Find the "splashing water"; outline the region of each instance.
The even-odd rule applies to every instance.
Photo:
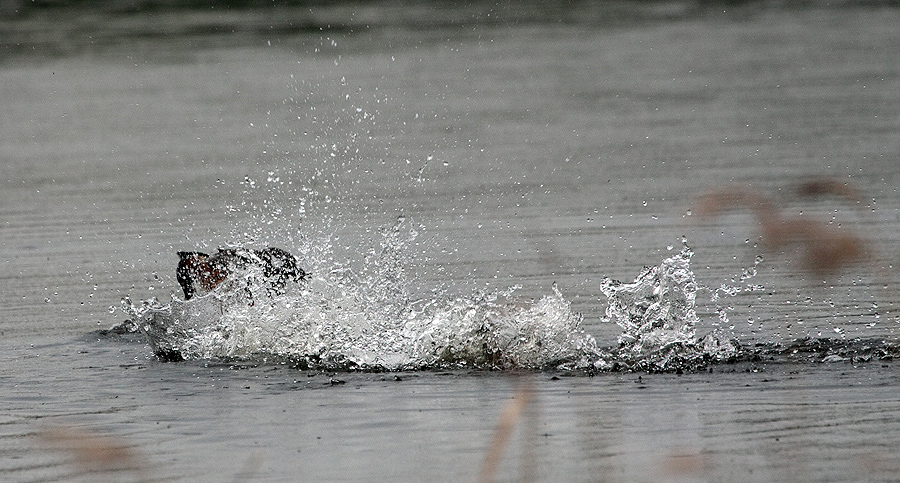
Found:
[[[586,367],[600,353],[593,338],[580,329],[581,317],[573,312],[558,290],[530,306],[503,302],[512,292],[485,294],[446,301],[412,302],[397,306],[376,305],[340,282],[319,279],[302,291],[254,304],[228,306],[212,294],[183,302],[178,299],[167,305],[149,305],[134,312],[140,329],[147,337],[155,353],[164,359],[274,359],[294,362],[304,367],[330,369],[401,370],[443,368],[509,368]]]
[[[127,302],[125,307],[158,356],[166,360],[193,359],[244,359],[291,362],[303,367],[339,370],[399,370],[449,368],[516,368],[533,369],[556,368],[589,369],[605,358],[593,337],[583,331],[581,314],[574,313],[555,285],[552,292],[535,303],[523,304],[514,302],[515,287],[504,291],[447,299],[412,300],[406,289],[409,283],[404,268],[406,248],[416,235],[415,230],[403,230],[403,217],[392,229],[382,230],[381,248],[369,253],[359,274],[343,267],[314,276],[308,283],[283,295],[268,296],[261,287],[252,287],[254,304],[246,304],[246,298],[233,296],[234,289],[259,278],[248,277],[240,283],[224,284],[207,295],[163,305],[152,299],[137,307]]]
[[[624,331],[618,338],[619,347],[615,354],[618,363],[632,369],[651,370],[678,370],[733,358],[739,349],[736,343],[716,333],[711,333],[700,339],[695,338],[698,319],[695,308],[697,284],[689,263],[694,252],[685,244],[679,253],[665,260],[658,266],[646,267],[632,283],[624,283],[606,278],[601,282],[601,290],[608,299],[605,321],[615,321]]]
[[[689,342],[694,339],[697,316],[694,308],[695,304],[696,285],[694,275],[690,270],[689,263],[692,253],[689,248],[685,247],[678,255],[666,259],[658,266],[645,268],[633,283],[623,283],[605,278],[601,285],[601,291],[610,299],[606,314],[608,319],[614,319],[625,331],[618,339],[620,345],[628,347],[636,353],[651,351],[670,344]]]
[[[164,360],[199,359],[242,360],[291,363],[302,368],[337,370],[503,369],[564,370],[584,372],[629,370],[650,372],[694,370],[718,363],[761,360],[803,360],[823,362],[900,358],[900,346],[882,341],[797,340],[785,345],[776,342],[746,347],[716,331],[696,337],[698,321],[695,305],[698,284],[690,268],[691,250],[686,244],[679,253],[643,270],[631,284],[604,278],[600,288],[609,301],[604,322],[615,322],[623,329],[616,348],[603,348],[582,328],[583,316],[573,311],[557,287],[536,302],[521,303],[514,300],[517,287],[453,298],[411,299],[405,270],[406,250],[416,235],[415,230],[404,230],[402,217],[394,227],[381,231],[380,250],[372,249],[359,273],[342,266],[319,272],[306,284],[281,295],[269,295],[264,287],[250,287],[254,304],[235,292],[245,293],[247,289],[240,283],[224,284],[205,296],[163,305],[154,298],[136,305],[126,298],[122,306],[132,317],[131,329],[143,332],[156,355]],[[248,284],[261,278],[243,274]]]

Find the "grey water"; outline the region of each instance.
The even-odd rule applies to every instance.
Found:
[[[900,410],[897,367],[896,256],[898,252],[900,120],[900,11],[890,2],[673,2],[498,4],[362,3],[254,8],[30,8],[25,4],[0,10],[0,266],[0,481],[477,481],[507,403],[530,387],[530,402],[502,455],[497,481],[897,481]],[[385,326],[411,314],[497,293],[541,327],[575,327],[602,349],[617,347],[624,330],[607,312],[609,279],[628,283],[683,249],[690,246],[697,336],[714,333],[741,345],[742,357],[675,372],[467,366],[464,362],[417,371],[381,372],[299,367],[267,353],[161,362],[140,333],[118,335],[102,332],[128,318],[127,303],[178,304],[175,252],[232,245],[280,246],[294,253],[314,279],[301,295],[315,294],[324,326],[343,327],[376,355]],[[766,248],[754,217],[739,210],[699,221],[693,201],[702,193],[739,186],[771,197],[786,213],[839,227],[864,239],[870,256],[829,275],[801,270],[796,252]],[[839,180],[863,194],[860,202],[796,196],[796,185],[819,176]],[[99,437],[129,457],[104,459]],[[62,448],[53,434],[82,435]],[[249,324],[248,334],[269,326]]]

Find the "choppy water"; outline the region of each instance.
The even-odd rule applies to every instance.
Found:
[[[500,479],[551,481],[893,481],[900,470],[893,456],[900,440],[900,400],[897,396],[896,223],[900,219],[897,168],[900,79],[898,15],[891,6],[671,3],[587,3],[583,9],[487,6],[399,9],[389,5],[193,13],[34,13],[3,23],[0,224],[2,232],[0,478],[5,481],[134,480],[140,481],[476,480],[509,397],[531,398],[498,470]],[[312,277],[282,296],[236,305],[222,291],[183,302],[175,278],[176,250],[275,245],[293,252]],[[860,237],[868,257],[831,274],[803,271],[797,245],[772,247],[752,214],[739,210],[701,220],[694,199],[704,192],[735,187],[766,195],[786,214]],[[860,200],[799,197],[798,184],[825,175],[861,192]],[[159,349],[178,351],[183,362],[160,362],[153,354]],[[135,333],[106,332],[129,318]]]

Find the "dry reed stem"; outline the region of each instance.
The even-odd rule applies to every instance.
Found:
[[[865,259],[871,254],[867,243],[853,232],[816,220],[785,217],[771,200],[756,191],[741,187],[733,187],[709,192],[697,198],[692,206],[692,211],[702,218],[711,218],[736,208],[750,210],[761,230],[760,240],[769,249],[784,249],[798,246],[801,253],[799,261],[802,268],[818,275],[833,274],[845,266]],[[861,197],[853,188],[841,183],[820,180],[802,185],[801,192],[808,194],[835,194],[849,200],[858,201]]]
[[[832,195],[843,199],[852,207],[861,209],[864,208],[871,210],[873,206],[869,203],[863,204],[863,196],[860,190],[850,183],[831,178],[821,178],[804,182],[798,185],[796,190],[799,195],[810,197],[825,195]]]
[[[40,437],[52,447],[70,454],[76,463],[89,472],[122,471],[126,470],[135,472],[138,477],[139,481],[146,481],[146,466],[136,454],[124,443],[118,439],[79,429],[64,427],[56,427],[39,432]]]
[[[709,469],[707,459],[696,449],[685,448],[679,451],[673,451],[662,459],[662,472],[665,477],[672,478],[698,477],[707,473]]]
[[[503,455],[514,429],[522,417],[533,395],[532,384],[530,378],[524,377],[518,389],[511,399],[505,404],[500,414],[498,424],[490,443],[479,475],[478,482],[483,483],[489,483],[494,481]]]
[[[802,196],[809,197],[818,197],[824,195],[835,196],[845,201],[852,208],[858,211],[861,219],[871,223],[875,221],[870,218],[874,210],[874,200],[865,201],[864,193],[854,185],[848,182],[832,178],[818,178],[797,185],[797,193]],[[871,246],[862,246],[859,255],[859,259],[868,259],[872,267],[881,287],[880,291],[884,300],[894,300],[895,294],[889,291],[891,270],[886,258]],[[897,309],[890,308],[890,306],[880,308],[884,312],[892,312]]]
[[[259,453],[255,453],[250,455],[239,472],[235,475],[231,481],[235,483],[239,483],[248,481],[252,481],[252,477],[259,469],[262,465],[264,457]]]

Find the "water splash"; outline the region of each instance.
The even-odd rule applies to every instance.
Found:
[[[609,301],[605,322],[616,322],[622,329],[615,348],[602,347],[583,327],[583,320],[554,284],[551,293],[533,302],[517,301],[516,288],[452,298],[437,296],[414,300],[407,289],[411,282],[405,270],[408,249],[418,234],[400,218],[395,226],[382,230],[380,245],[369,252],[361,271],[338,265],[332,270],[317,270],[308,283],[285,294],[268,295],[263,287],[253,287],[253,305],[232,293],[239,284],[226,284],[204,296],[162,305],[154,298],[135,304],[125,297],[122,307],[134,320],[128,327],[145,335],[155,354],[163,360],[202,359],[290,363],[302,368],[332,370],[502,369],[561,370],[591,373],[598,371],[689,371],[723,363],[769,360],[827,362],[886,360],[900,356],[900,346],[882,341],[813,339],[782,343],[757,343],[747,348],[717,330],[697,338],[696,293],[699,287],[689,263],[693,253],[686,243],[680,252],[643,271],[630,284],[604,278],[600,288]]]
[[[149,305],[135,314],[139,329],[146,335],[155,353],[163,359],[268,359],[294,362],[303,367],[328,369],[401,370],[451,368],[505,369],[585,368],[595,361],[600,353],[594,339],[581,328],[581,317],[573,312],[557,289],[534,304],[523,305],[502,301],[513,292],[485,294],[445,301],[417,301],[398,306],[372,305],[372,301],[332,281],[316,280],[318,287],[304,289],[298,294],[277,297],[264,303],[228,307],[212,294],[183,302],[178,299],[167,305]]]
[[[606,278],[601,282],[601,290],[608,299],[606,322],[615,321],[624,331],[618,338],[619,347],[615,354],[617,359],[616,364],[631,369],[668,371],[687,369],[736,357],[738,350],[737,343],[715,332],[698,339],[696,335],[696,327],[699,320],[695,309],[697,285],[694,274],[689,267],[693,252],[685,243],[679,253],[662,261],[661,265],[645,268],[632,283],[624,283]]]
[[[268,296],[263,289],[254,288],[254,305],[232,296],[233,287],[254,283],[255,278],[221,286],[209,294],[186,301],[176,300],[164,305],[151,299],[139,307],[129,303],[125,308],[147,338],[155,354],[165,360],[196,359],[245,359],[290,362],[302,367],[336,370],[400,370],[453,368],[502,369],[510,368],[539,369],[553,368],[590,369],[605,356],[592,337],[583,330],[581,315],[573,311],[557,288],[533,304],[515,301],[516,288],[449,299],[439,295],[426,299],[411,299],[406,269],[408,247],[418,235],[415,229],[407,228],[403,217],[392,227],[381,231],[381,242],[366,255],[363,268],[357,272],[346,267],[314,272],[310,282],[283,295]]]
[[[761,285],[748,282],[758,274],[758,267],[763,261],[763,255],[757,255],[752,266],[744,268],[739,278],[739,283],[732,277],[731,284],[724,282],[718,287],[714,289],[708,288],[712,293],[710,301],[715,304],[715,311],[718,316],[718,325],[734,330],[734,325],[729,325],[729,314],[734,311],[734,307],[728,304],[727,300],[737,296],[742,293],[756,292],[763,291],[765,288]],[[738,284],[743,282],[743,286]],[[748,321],[752,326],[752,321]]]
[[[696,285],[694,275],[688,267],[692,252],[686,245],[678,255],[666,259],[658,266],[646,267],[633,283],[624,283],[606,278],[601,282],[601,290],[610,302],[606,311],[607,320],[613,320],[625,331],[618,339],[620,345],[629,347],[633,352],[645,352],[654,350],[669,344],[689,342],[694,339],[697,316],[695,311]]]

